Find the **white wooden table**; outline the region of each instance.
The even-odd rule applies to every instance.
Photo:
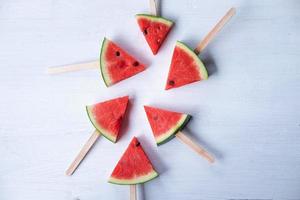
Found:
[[[0,200],[92,200],[129,199],[129,187],[108,184],[107,179],[120,156],[134,135],[138,136],[161,176],[139,188],[139,199],[205,200],[234,199],[256,199],[293,200],[300,199],[300,20],[300,2],[296,0],[260,0],[204,1],[196,0],[176,1],[162,0],[162,15],[176,21],[175,28],[157,56],[153,56],[137,26],[134,14],[148,11],[148,0],[132,0],[125,3],[121,0],[108,1],[98,0],[89,1],[47,0],[1,0],[0,5],[0,134]],[[237,8],[237,15],[200,56],[207,65],[211,75],[208,81],[169,91],[163,90],[175,41],[181,40],[192,46],[196,45],[217,21],[232,5]],[[107,89],[100,77],[99,71],[93,70],[48,77],[44,72],[47,67],[98,59],[100,42],[104,36],[113,39],[150,66],[146,71],[126,81]],[[65,177],[64,171],[93,129],[85,113],[85,105],[127,94],[133,99],[123,136],[116,145],[102,137],[72,177]],[[142,107],[145,103],[192,114],[194,118],[188,125],[187,132],[217,157],[217,163],[211,165],[175,139],[157,149]]]

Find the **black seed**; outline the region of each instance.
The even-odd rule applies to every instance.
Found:
[[[135,145],[136,147],[140,146],[140,142],[137,142]]]
[[[142,32],[146,35],[148,34],[148,33],[147,29],[146,29]]]
[[[168,85],[174,86],[175,82],[172,80],[171,79],[168,83],[170,84]]]
[[[118,51],[117,50],[115,54],[117,55],[115,56],[120,56],[120,52]]]
[[[139,64],[139,62],[135,61],[133,64],[133,66],[138,66]]]

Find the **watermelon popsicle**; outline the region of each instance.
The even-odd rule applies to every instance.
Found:
[[[198,54],[204,50],[204,49],[209,43],[223,27],[236,12],[235,8],[231,8],[225,15],[195,48],[194,51],[182,42],[178,41],[176,43],[173,54],[170,67],[166,84],[165,88],[166,90],[183,86],[197,81],[204,80],[208,79],[208,74],[205,66],[198,56]]]
[[[153,54],[156,55],[158,52],[160,48],[174,24],[172,21],[162,17],[158,16],[158,14],[155,0],[150,0],[150,6],[151,14],[138,14],[136,15],[136,19],[140,29],[144,36]]]
[[[93,125],[96,129],[90,137],[74,160],[66,171],[66,175],[72,175],[76,169],[92,147],[99,137],[101,135],[102,135],[109,140],[114,143],[116,143],[119,135],[122,123],[127,107],[129,100],[129,96],[125,96],[94,104],[96,105],[86,106],[87,113],[90,120]]]
[[[201,147],[197,144],[184,133],[183,134],[182,130],[189,121],[191,117],[190,115],[171,111],[163,109],[148,106],[144,106],[145,111],[150,125],[157,145],[160,145],[165,143],[172,139],[174,136],[182,142],[186,144],[195,151],[206,159],[211,163],[213,163],[214,159],[205,149]]]
[[[115,167],[108,181],[109,183],[123,185],[130,185],[130,199],[136,199],[136,184],[142,184],[151,180],[157,177],[158,175],[151,162],[146,154],[143,149],[141,144],[135,136],[131,141],[129,145]]]
[[[135,58],[114,42],[104,37],[101,47],[100,57],[100,61],[97,61],[72,65],[53,67],[48,68],[48,74],[54,74],[75,71],[86,69],[100,69],[102,77],[106,86],[108,87],[119,82],[135,75],[145,70],[146,69],[144,64],[140,62]]]

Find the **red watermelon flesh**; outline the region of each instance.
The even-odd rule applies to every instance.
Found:
[[[197,55],[188,47],[183,43],[178,41],[177,41],[173,54],[169,72],[167,81],[165,89],[167,90],[170,89],[175,88],[194,82],[207,79],[208,77],[207,71],[204,65]]]
[[[172,27],[174,23],[171,21],[164,18],[151,15],[141,14],[137,14],[136,17],[139,26],[141,31],[142,31],[144,36],[154,55],[156,55],[160,47],[164,41]]]
[[[123,49],[113,42],[105,38],[104,39],[102,45],[100,59],[100,67],[102,75],[103,78],[106,85],[106,86],[110,86],[116,83],[135,75],[140,72],[144,71],[145,69],[145,65],[140,62],[132,56],[125,51]]]
[[[90,106],[86,106],[87,113],[89,117],[90,120],[96,129],[105,137],[113,142],[116,142],[118,138],[122,123],[126,110],[128,104],[129,98],[128,96],[118,98],[99,103]]]
[[[109,179],[110,184],[111,183],[118,184],[122,184],[126,185],[142,183],[146,182],[158,176],[158,174],[153,167],[149,159],[143,149],[140,143],[136,137],[134,137],[127,148],[127,149],[117,164],[112,173]]]
[[[144,106],[148,120],[150,124],[155,140],[158,145],[164,143],[180,130],[186,124],[190,118],[190,116],[186,114],[170,111],[158,108],[156,108],[148,106]]]

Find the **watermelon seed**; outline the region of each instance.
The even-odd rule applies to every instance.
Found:
[[[136,147],[140,146],[140,142],[137,142],[135,145]]]
[[[116,56],[120,56],[120,52],[118,51],[116,51]]]
[[[139,62],[135,61],[133,64],[133,66],[138,66],[139,64]]]
[[[143,33],[146,35],[148,34],[147,29],[144,29]]]
[[[170,80],[169,83],[169,85],[174,86],[175,82],[172,80]]]

